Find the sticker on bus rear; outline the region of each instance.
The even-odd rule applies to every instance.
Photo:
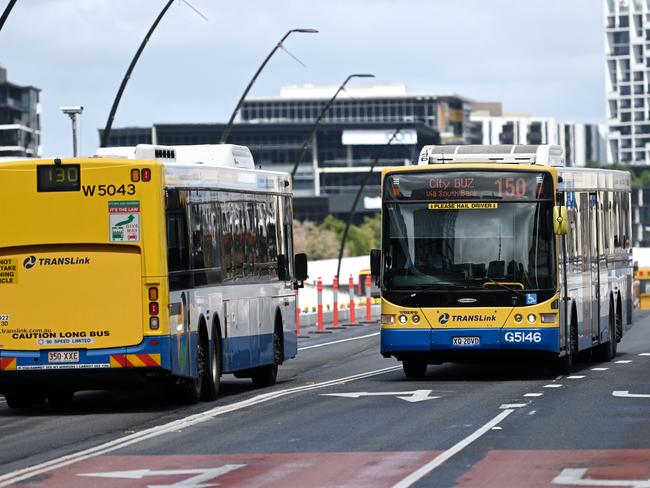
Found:
[[[0,285],[17,284],[18,280],[18,260],[15,258],[0,258]]]
[[[140,239],[140,201],[112,201],[108,202],[109,220],[109,238],[110,242],[138,242]]]

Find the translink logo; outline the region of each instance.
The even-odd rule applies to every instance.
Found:
[[[445,324],[449,321],[450,316],[448,313],[444,313],[439,316],[439,323],[444,325]]]
[[[36,263],[36,257],[32,255],[33,256],[29,256],[26,258],[25,259],[23,263],[24,268],[29,269],[33,267]]]
[[[52,258],[38,258],[38,264],[41,266],[58,266],[81,265],[85,265],[90,264],[90,257],[54,257]],[[37,258],[34,256],[29,256],[23,261],[23,266],[27,269],[33,268],[37,262]]]

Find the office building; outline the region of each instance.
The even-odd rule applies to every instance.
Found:
[[[37,157],[41,155],[41,145],[39,89],[31,86],[21,86],[7,81],[7,70],[0,66],[0,158],[14,158]]]

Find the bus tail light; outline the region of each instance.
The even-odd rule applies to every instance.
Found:
[[[159,318],[156,316],[152,316],[154,317],[150,317],[150,324],[149,326],[151,330],[158,330],[159,326]]]
[[[141,171],[141,177],[143,182],[149,182],[151,179],[151,170],[148,168],[143,168]]]
[[[159,311],[159,304],[156,302],[150,302],[149,305],[149,311],[150,315],[158,315]]]
[[[544,323],[555,323],[556,321],[557,314],[555,313],[542,313],[541,316],[541,322]]]
[[[140,170],[136,168],[132,169],[131,170],[131,174],[130,172],[132,182],[139,182],[140,180]]]
[[[148,293],[150,302],[151,301],[157,301],[158,299],[158,288],[156,287],[150,287]]]

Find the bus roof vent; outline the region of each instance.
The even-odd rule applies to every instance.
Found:
[[[422,148],[417,165],[463,163],[496,163],[519,164],[533,164],[551,166],[565,166],[563,150],[561,146],[553,145],[452,145],[445,146],[436,145],[430,145]]]
[[[185,164],[192,163],[224,167],[254,168],[254,160],[248,147],[228,144],[210,145],[185,145],[167,146],[144,144],[140,144],[134,147],[115,147],[99,148],[96,156],[109,157],[126,157],[130,159],[157,160],[167,163],[174,163]]]

